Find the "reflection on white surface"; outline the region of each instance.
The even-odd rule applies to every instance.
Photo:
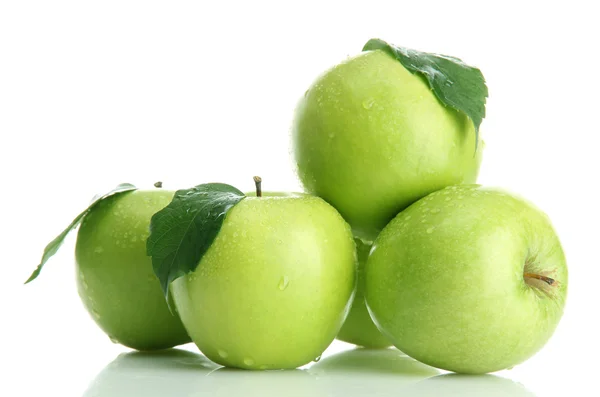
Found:
[[[140,395],[145,397],[184,396],[198,397],[203,396],[315,396],[397,396],[401,395],[420,396],[498,396],[529,397],[534,396],[522,386],[507,379],[489,375],[483,376],[440,375],[439,371],[418,362],[393,349],[376,350],[358,349],[347,351],[325,358],[306,369],[289,371],[246,371],[219,367],[200,354],[175,349],[158,353],[131,353],[121,354],[101,371],[88,387],[83,397],[115,397]]]
[[[469,375],[448,374],[437,376],[418,383],[414,387],[407,390],[409,395],[424,397],[442,396],[451,397],[479,397],[483,396],[488,397],[534,397],[535,395],[520,384],[508,379],[492,375]]]
[[[381,349],[377,350],[365,349],[354,349],[336,354],[312,365],[307,371],[316,376],[325,395],[340,396],[373,396],[400,395],[404,389],[418,382],[440,374],[438,370],[418,362],[395,349]]]

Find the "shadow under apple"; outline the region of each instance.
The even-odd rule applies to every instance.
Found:
[[[328,396],[320,387],[316,377],[305,370],[298,369],[294,370],[284,370],[254,371],[226,368],[220,368],[219,370],[212,372],[206,377],[204,387],[211,393],[197,395],[220,397],[242,396],[257,397],[283,396],[288,397],[303,397],[308,396],[315,397]]]
[[[396,349],[375,349],[357,348],[325,358],[309,367],[308,371],[316,376],[322,389],[327,391],[327,395],[348,397],[353,396],[382,395],[397,395],[407,387],[420,381],[440,374],[439,370],[421,363],[407,356]]]
[[[200,354],[178,349],[171,349],[157,352],[138,352],[122,353],[102,370],[95,378],[84,393],[83,397],[120,397],[141,396],[192,395],[202,384],[202,380],[205,375],[219,367]]]
[[[83,396],[88,397],[123,397],[139,396],[150,397],[179,396],[200,397],[205,396],[220,397],[239,396],[304,396],[309,395],[315,397],[325,396],[320,390],[315,376],[303,370],[259,371],[240,370],[221,367],[200,354],[178,349],[172,349],[164,351],[151,353],[135,352],[121,354],[101,371],[91,383]]]
[[[449,397],[478,397],[482,396],[489,397],[535,397],[535,394],[526,389],[523,385],[509,379],[493,375],[464,375],[451,373],[433,377],[417,383],[407,391],[411,396],[426,397],[440,396]]]

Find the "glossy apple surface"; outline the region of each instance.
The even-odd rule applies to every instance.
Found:
[[[298,104],[292,130],[293,151],[299,177],[307,191],[323,198],[334,206],[351,225],[358,236],[367,240],[374,240],[378,232],[400,211],[427,194],[449,185],[475,182],[478,174],[482,148],[482,142],[476,147],[474,125],[466,115],[443,105],[435,96],[423,78],[412,74],[388,54],[379,50],[360,53],[326,72],[315,81]]]
[[[179,318],[171,313],[168,308],[158,280],[153,272],[150,256],[146,256],[146,240],[149,234],[150,220],[153,214],[166,206],[172,199],[174,192],[158,190],[140,190],[124,193],[99,203],[95,209],[85,217],[77,235],[76,252],[77,281],[78,291],[85,307],[95,321],[113,341],[138,350],[152,350],[163,349],[190,342],[189,338]]]
[[[246,198],[230,209],[216,238],[201,260],[195,271],[174,281],[171,285],[172,294],[181,317],[194,342],[207,357],[221,365],[249,369],[272,369],[295,368],[305,364],[318,357],[336,336],[348,311],[355,284],[356,262],[355,246],[350,228],[335,209],[321,199],[313,196],[291,197],[263,197]]]
[[[562,315],[567,292],[568,275],[565,257],[558,238],[547,216],[533,205],[521,198],[501,190],[473,185],[449,187],[429,195],[399,214],[381,233],[375,242],[366,266],[366,302],[376,324],[401,351],[426,364],[451,371],[465,373],[485,373],[510,368],[524,361],[540,350],[552,335]]]
[[[366,243],[359,239],[354,239],[357,247],[358,267],[358,280],[355,295],[352,306],[343,326],[338,334],[337,339],[350,343],[369,348],[382,348],[390,346],[391,342],[386,337],[382,335],[373,322],[367,309],[364,298],[364,269],[372,244]]]

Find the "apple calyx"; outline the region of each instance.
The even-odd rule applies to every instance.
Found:
[[[546,283],[551,286],[555,284],[557,282],[554,279],[549,277],[537,274],[531,273],[524,273],[524,278],[527,278],[540,280]]]
[[[262,191],[261,187],[262,179],[260,176],[254,176],[253,179],[255,183],[256,189],[256,196],[258,197],[262,197]]]
[[[163,185],[162,181],[158,181],[154,183],[154,187],[158,188],[162,188],[163,186]]]

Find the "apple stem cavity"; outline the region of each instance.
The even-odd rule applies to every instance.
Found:
[[[256,196],[258,197],[262,197],[262,190],[261,188],[262,178],[258,176],[254,176],[253,179],[255,183],[256,189]]]
[[[531,273],[526,273],[528,272],[524,273],[524,278],[539,280],[544,282],[551,286],[555,284],[557,282],[554,279],[549,277],[537,274]]]
[[[154,187],[158,188],[162,188],[163,185],[162,181],[158,181],[154,183]]]

